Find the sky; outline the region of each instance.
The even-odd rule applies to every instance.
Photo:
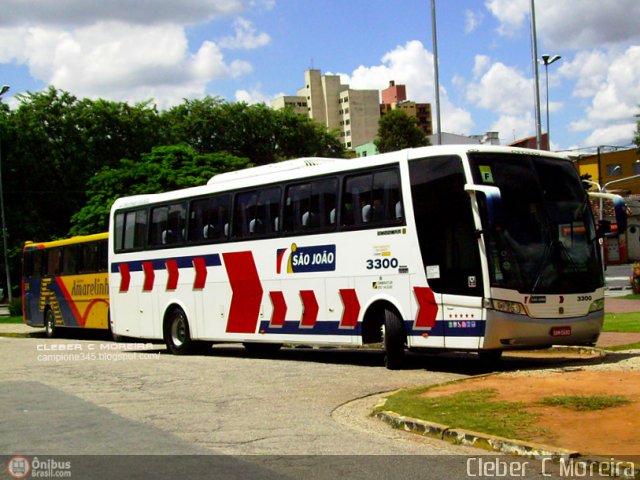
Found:
[[[153,100],[163,110],[189,99],[218,96],[230,101],[268,102],[280,95],[294,95],[304,84],[304,71],[313,67],[325,74],[337,74],[354,89],[385,89],[391,80],[406,85],[409,100],[435,104],[431,0],[100,0],[0,0],[0,84],[12,87],[2,98],[14,109],[18,104],[15,94],[38,91],[53,86],[83,98],[101,98],[132,103]],[[632,142],[640,107],[640,0],[535,0],[538,54],[561,55],[561,59],[548,67],[550,134],[552,150],[564,150],[609,145],[626,146]],[[536,134],[531,28],[531,0],[436,0],[437,37],[442,131],[466,135],[497,131],[503,144]],[[542,130],[547,132],[545,67],[538,65]]]

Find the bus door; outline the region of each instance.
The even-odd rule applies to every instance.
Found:
[[[440,302],[438,319],[430,336],[443,335],[445,348],[477,349],[484,334],[483,297],[483,281],[479,250],[470,197],[464,188],[466,182],[461,158],[454,155],[411,160],[409,164],[413,206],[420,252],[428,286],[433,290],[436,301]]]
[[[40,249],[34,250],[25,251],[24,256],[23,294],[24,312],[24,319],[27,324],[32,325],[43,325],[44,321],[44,317],[39,308],[44,250]]]

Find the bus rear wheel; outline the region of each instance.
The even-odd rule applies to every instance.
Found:
[[[170,352],[176,355],[186,355],[195,351],[195,342],[191,339],[187,317],[181,308],[174,308],[169,314],[165,323],[164,334],[165,343]]]
[[[404,324],[401,318],[392,310],[386,309],[385,315],[383,341],[385,352],[385,365],[387,369],[393,370],[397,370],[402,368],[404,364],[406,335]]]
[[[47,338],[55,338],[57,331],[55,324],[55,317],[52,309],[48,309],[45,315],[45,320],[44,324],[45,330],[45,334]]]

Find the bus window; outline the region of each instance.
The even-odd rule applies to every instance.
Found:
[[[230,200],[228,195],[222,195],[209,198],[195,200],[191,202],[189,224],[189,241],[193,242],[208,241],[216,241],[225,239],[228,235],[229,215],[229,206]]]
[[[184,238],[185,219],[186,215],[184,203],[156,207],[151,210],[151,221],[148,244],[150,247],[178,245],[183,242]]]
[[[279,229],[280,188],[274,187],[259,191],[243,192],[237,195],[234,209],[233,226],[235,238],[248,238],[276,233]]]
[[[147,228],[147,210],[141,210],[126,212],[123,224],[124,228],[124,237],[122,247],[125,250],[138,249],[143,247]]]
[[[325,230],[335,224],[335,212],[337,193],[337,182],[335,178],[318,180],[288,187],[285,195],[287,199],[284,212],[284,230],[288,232],[301,232],[308,233],[314,230]]]
[[[99,246],[100,244],[96,242],[92,242],[80,246],[80,256],[77,271],[80,274],[89,273],[97,271],[98,262]]]
[[[396,170],[383,171],[347,177],[345,181],[341,221],[343,226],[379,226],[387,224],[396,224],[404,218],[402,207],[398,174]]]
[[[53,248],[47,251],[47,261],[46,274],[50,276],[54,275],[58,275],[60,273],[60,269],[62,252],[62,248]]]
[[[62,268],[61,275],[74,275],[78,273],[78,251],[77,246],[73,245],[69,245],[62,248]]]

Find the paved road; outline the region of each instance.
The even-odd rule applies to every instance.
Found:
[[[197,469],[227,472],[223,478],[261,478],[305,472],[319,468],[332,474],[338,470],[353,478],[390,468],[394,473],[400,464],[409,478],[435,478],[436,472],[447,478],[455,468],[462,468],[459,455],[476,455],[478,451],[398,432],[367,416],[378,398],[374,394],[412,385],[423,385],[463,378],[483,371],[469,355],[411,356],[408,370],[390,371],[383,368],[381,351],[322,349],[288,349],[267,358],[249,358],[241,347],[215,347],[209,355],[184,357],[168,355],[161,346],[149,346],[149,350],[139,351],[137,345],[115,344],[95,338],[54,339],[0,336],[0,452],[9,455],[185,455],[180,462],[172,457],[160,457],[163,473],[174,467],[197,473]],[[545,365],[543,360],[514,360],[504,363],[507,370]],[[150,467],[136,460],[127,470],[128,478],[136,478],[136,468],[141,469],[139,478],[146,478]],[[435,462],[433,456],[393,461],[373,455],[445,455]],[[105,457],[79,457],[89,468],[105,461]],[[339,455],[335,457],[320,457],[316,455]],[[429,463],[426,477],[424,461]]]

